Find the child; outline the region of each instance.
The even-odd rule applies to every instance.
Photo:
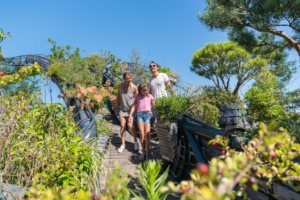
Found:
[[[154,108],[154,99],[152,95],[148,93],[147,84],[143,83],[139,85],[138,90],[139,94],[134,98],[134,104],[131,109],[130,114],[131,117],[134,112],[136,107],[137,111],[137,121],[139,129],[140,135],[140,142],[142,146],[142,150],[143,154],[138,158],[141,160],[148,160],[149,151],[150,137],[150,126],[152,115],[151,108],[151,104]]]

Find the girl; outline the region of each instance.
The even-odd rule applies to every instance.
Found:
[[[148,93],[147,84],[143,83],[139,85],[138,90],[139,94],[134,98],[134,104],[131,109],[130,114],[131,117],[134,112],[136,107],[137,111],[137,121],[139,129],[140,135],[140,142],[142,146],[142,150],[143,154],[139,157],[141,161],[142,160],[148,160],[149,151],[150,137],[150,121],[152,117],[151,108],[151,104],[154,108],[154,99],[152,95]]]

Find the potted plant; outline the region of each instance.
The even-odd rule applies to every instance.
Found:
[[[177,120],[179,120],[186,111],[190,108],[191,104],[191,99],[187,97],[182,95],[177,95],[179,96],[163,97],[155,101],[155,108],[159,115],[158,123],[156,125],[157,136],[159,140],[160,144],[160,152],[161,156],[165,159],[170,160],[174,159],[175,155],[175,150],[177,143]]]

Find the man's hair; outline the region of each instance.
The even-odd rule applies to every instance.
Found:
[[[151,61],[149,65],[149,69],[151,66],[151,64],[155,64],[157,67],[158,69],[158,64],[156,62],[152,61]]]
[[[126,72],[123,73],[123,80],[127,75],[130,76],[132,79],[132,75],[131,72],[126,71]]]
[[[146,83],[142,83],[138,86],[138,90],[139,94],[138,95],[140,96],[142,92],[141,91],[141,90],[146,88],[147,90],[148,92],[147,86],[147,84]],[[146,95],[148,98],[149,94],[147,91]]]

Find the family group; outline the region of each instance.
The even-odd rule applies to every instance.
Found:
[[[150,139],[150,135],[151,121],[155,122],[158,118],[158,114],[155,110],[155,101],[159,98],[167,95],[167,88],[171,88],[170,81],[168,77],[165,73],[159,73],[157,63],[150,61],[149,68],[152,75],[150,79],[148,84],[142,82],[138,87],[132,83],[132,74],[129,72],[123,72],[123,78],[124,82],[119,85],[117,101],[118,109],[117,107],[117,112],[120,118],[120,125],[121,127],[120,132],[122,144],[118,149],[118,152],[121,153],[125,148],[125,134],[126,124],[134,139],[134,149],[139,151],[139,143],[137,139],[137,135],[133,127],[134,116],[136,119],[140,135],[140,141],[142,149],[143,154],[140,155],[139,160],[148,160]],[[153,118],[155,120],[150,120]]]

